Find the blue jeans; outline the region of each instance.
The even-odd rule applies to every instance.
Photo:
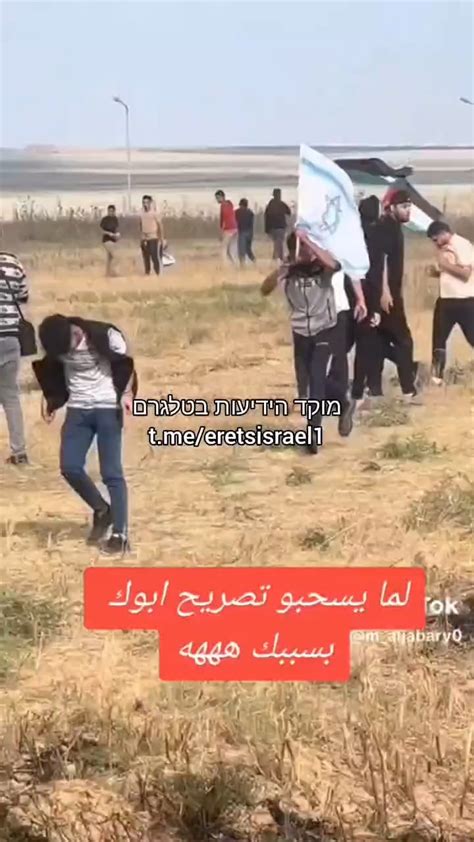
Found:
[[[100,469],[102,479],[109,492],[114,533],[126,536],[127,531],[128,511],[128,495],[122,467],[122,436],[123,422],[122,415],[118,416],[116,409],[86,409],[68,408],[61,434],[60,467],[62,476],[87,505],[94,511],[102,510],[107,504],[94,483],[84,470],[87,454],[96,435]]]
[[[239,260],[242,265],[245,261],[247,256],[251,262],[255,262],[255,256],[252,249],[253,237],[253,231],[240,231],[238,234],[238,252]]]

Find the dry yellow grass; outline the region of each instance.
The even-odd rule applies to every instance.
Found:
[[[3,468],[0,477],[1,537],[0,593],[11,616],[0,628],[0,838],[12,842],[114,842],[119,840],[214,839],[386,840],[474,840],[474,796],[471,759],[474,688],[473,648],[440,646],[407,651],[389,643],[353,646],[353,678],[343,687],[302,684],[169,685],[158,682],[155,636],[144,633],[89,633],[82,628],[82,573],[96,558],[83,546],[87,513],[57,475],[58,421],[50,429],[40,423],[38,392],[24,394],[32,467],[22,472]],[[325,448],[316,459],[288,451],[186,449],[150,450],[146,440],[147,419],[130,420],[126,435],[125,463],[130,485],[132,533],[137,565],[422,565],[427,570],[430,595],[465,593],[474,581],[472,546],[472,495],[465,484],[459,518],[421,527],[407,528],[404,520],[414,503],[444,480],[446,489],[468,482],[462,477],[472,471],[472,382],[427,391],[424,407],[410,410],[409,423],[395,429],[359,425],[348,441],[339,440],[332,421],[327,423]],[[123,327],[134,345],[143,396],[261,397],[293,398],[293,372],[287,320],[282,302],[259,299],[260,270],[235,273],[189,249],[178,267],[159,280],[134,274],[112,281],[102,279],[102,254],[38,251],[31,253],[34,321],[53,311],[111,319]],[[432,297],[421,265],[410,263],[410,317],[419,358],[428,360]],[[421,433],[440,449],[419,460],[381,457],[380,450],[395,431],[402,439]],[[461,337],[454,336],[450,361],[469,362],[469,354]],[[330,539],[324,548],[301,539],[317,528]],[[131,273],[135,256],[127,251],[122,264]],[[25,363],[24,384],[32,380]]]

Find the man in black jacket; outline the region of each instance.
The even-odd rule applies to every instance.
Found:
[[[291,216],[291,211],[287,204],[281,199],[281,189],[275,188],[273,191],[273,197],[267,205],[264,215],[264,221],[265,233],[269,236],[273,243],[273,250],[272,259],[282,263],[284,259],[284,246],[286,237],[286,233]]]
[[[42,391],[42,418],[50,424],[59,408],[66,405],[66,415],[61,436],[60,463],[62,476],[93,511],[93,526],[86,543],[92,545],[102,543],[102,552],[109,555],[123,554],[129,549],[128,536],[128,511],[127,488],[123,472],[121,451],[122,447],[123,413],[130,414],[137,389],[137,380],[133,360],[127,353],[127,345],[123,335],[114,325],[55,314],[46,318],[39,327],[39,336],[46,355],[43,359],[33,362],[33,369]],[[96,436],[102,479],[110,494],[110,505],[106,502],[85,470],[86,456]]]

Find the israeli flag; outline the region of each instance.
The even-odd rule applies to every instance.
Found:
[[[301,145],[300,150],[298,189],[298,210],[296,226],[296,233],[309,244],[313,243],[331,253],[340,262],[343,272],[353,280],[361,280],[367,275],[370,263],[355,197],[353,184],[349,176],[331,160],[306,145]]]

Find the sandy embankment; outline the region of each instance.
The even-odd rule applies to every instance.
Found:
[[[245,195],[253,206],[263,206],[270,196],[272,186],[282,185],[288,202],[296,201],[297,151],[243,151],[132,150],[132,205],[138,208],[143,192],[152,192],[159,208],[166,206],[178,213],[215,212],[214,191],[222,186],[235,203]],[[126,182],[126,158],[123,150],[62,150],[52,154],[13,153],[2,161],[3,173],[0,210],[1,217],[8,220],[24,202],[49,214],[55,214],[59,206],[89,211],[96,207],[103,209],[111,201],[121,210],[125,210]],[[363,152],[334,153],[334,157],[381,157],[394,167],[411,164],[420,178],[423,183],[420,189],[435,204],[442,206],[446,197],[450,211],[471,212],[474,205],[474,186],[468,174],[473,165],[470,150],[390,150]]]

